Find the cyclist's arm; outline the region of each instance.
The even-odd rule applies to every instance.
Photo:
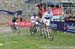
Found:
[[[44,14],[41,19],[41,23],[42,22],[45,16]]]
[[[53,15],[51,11],[50,16],[50,21],[52,21]]]

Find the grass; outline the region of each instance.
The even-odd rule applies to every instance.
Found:
[[[74,45],[75,47],[75,34],[71,34],[65,33],[65,34],[62,32],[59,33],[54,31],[54,40],[52,41],[50,41],[46,39],[37,38],[36,36],[30,36],[30,34],[28,30],[24,30],[20,33],[22,34],[12,33],[0,33],[0,44],[2,44],[1,43],[5,45],[0,45],[0,48],[1,49],[75,49]]]

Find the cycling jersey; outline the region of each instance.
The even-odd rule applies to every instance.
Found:
[[[43,17],[46,19],[50,19],[52,16],[50,13],[46,12]]]
[[[47,12],[46,11],[43,15],[42,20],[45,25],[46,23],[46,26],[50,26],[50,21],[52,17],[51,13]]]
[[[32,17],[30,18],[32,23],[35,23],[35,17],[34,16],[30,16]]]

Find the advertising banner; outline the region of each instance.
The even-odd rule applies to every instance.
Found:
[[[75,33],[75,22],[62,22],[56,21],[52,21],[51,24],[51,29],[56,30],[62,31],[65,32],[70,32]],[[19,22],[16,24],[22,27],[32,27],[32,23],[28,21],[21,21],[23,22]],[[8,21],[8,25],[11,26],[14,24],[10,21]]]
[[[17,22],[16,26],[17,25],[23,27],[31,27],[32,25],[32,23],[28,21],[23,21],[21,22]],[[8,25],[11,26],[13,25],[12,21],[8,21]]]
[[[64,22],[54,21],[52,21],[51,24],[51,28],[54,29],[62,31],[64,31]]]
[[[62,8],[52,8],[53,16],[61,16],[63,11],[62,12]]]
[[[52,26],[51,24],[52,29],[59,30],[59,31],[68,32],[75,33],[75,22],[60,22],[55,21],[51,22]]]
[[[65,22],[64,25],[64,31],[69,32],[74,32],[75,34],[75,22]]]

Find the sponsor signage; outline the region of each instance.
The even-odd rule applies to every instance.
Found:
[[[16,26],[17,25],[23,27],[32,27],[32,23],[28,21],[24,21],[20,22],[17,22]],[[8,23],[9,26],[12,26],[13,24],[11,20],[9,20]]]
[[[57,29],[57,24],[51,24],[51,28],[53,29]]]
[[[64,25],[64,30],[67,32],[75,32],[75,22],[65,22]]]
[[[51,27],[52,29],[61,31],[66,32],[70,32],[75,33],[75,22],[62,22],[52,21],[51,23]],[[22,27],[32,27],[32,23],[28,21],[22,21],[24,22],[19,22],[16,24]],[[10,21],[8,21],[9,26],[12,26],[13,23]]]
[[[52,8],[53,16],[61,16],[62,14],[62,8]]]
[[[53,29],[54,29],[65,32],[70,32],[75,33],[75,22],[61,22],[53,21],[51,26],[52,28]]]

